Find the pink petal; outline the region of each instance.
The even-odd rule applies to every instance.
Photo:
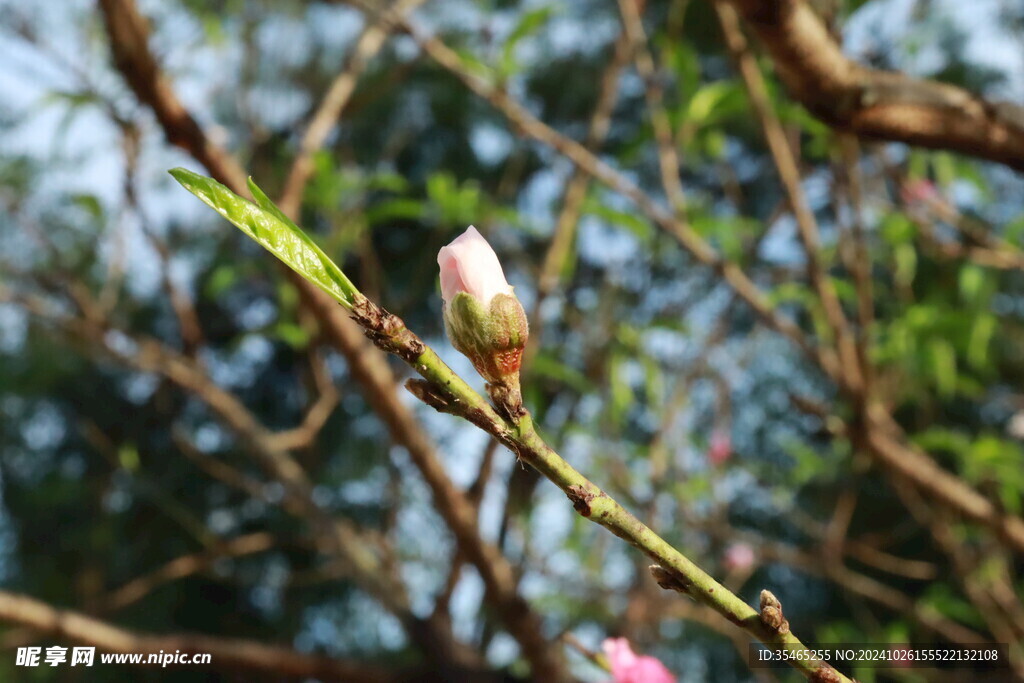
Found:
[[[635,662],[636,658],[627,639],[623,638],[609,638],[602,642],[602,648],[609,661],[613,675],[618,676],[617,671],[623,671],[632,666]]]
[[[465,232],[439,251],[438,262],[440,268],[442,297],[445,302],[450,302],[458,292],[465,292],[477,299],[486,307],[490,304],[492,298],[499,293],[512,294],[512,288],[507,282],[497,255],[487,242],[472,225]]]
[[[602,644],[602,648],[609,662],[613,677],[612,683],[675,683],[675,678],[669,671],[658,659],[648,656],[638,656],[632,650],[628,641],[623,638],[608,638]]]
[[[458,264],[458,260],[454,251],[448,247],[443,247],[438,254],[438,262],[440,270],[440,280],[442,295],[442,299],[446,302],[450,301],[457,293],[468,290],[462,279]]]
[[[675,683],[675,678],[671,673],[658,659],[648,656],[639,656],[637,661],[631,672],[631,678],[627,679],[628,683]]]

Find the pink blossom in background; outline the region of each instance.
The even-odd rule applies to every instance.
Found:
[[[613,678],[612,683],[675,683],[676,679],[658,659],[650,656],[638,655],[633,652],[627,638],[608,638],[601,643],[603,651],[609,662]]]
[[[728,460],[732,452],[730,435],[728,433],[715,430],[711,437],[707,456],[710,462],[714,465],[720,465]]]
[[[441,248],[438,255],[442,296],[445,303],[450,303],[459,292],[465,292],[479,301],[487,309],[496,294],[512,294],[513,288],[508,284],[497,256],[493,249],[475,227],[470,226],[467,230],[449,244]]]
[[[753,566],[756,560],[755,552],[751,546],[745,543],[734,543],[727,547],[723,556],[723,564],[727,571],[746,570]]]
[[[903,202],[907,204],[914,204],[923,203],[939,197],[939,193],[935,185],[932,181],[925,179],[914,179],[903,183],[900,189],[900,195]]]

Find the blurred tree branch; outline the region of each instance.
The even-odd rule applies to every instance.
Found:
[[[397,20],[423,3],[425,0],[397,0],[392,5],[378,11],[376,15],[368,17],[368,24],[357,39],[346,60],[345,64],[324,95],[307,126],[299,145],[298,151],[291,165],[279,202],[282,211],[291,216],[298,215],[306,186],[314,170],[313,156],[323,145],[352,97],[359,79],[371,60],[379,51],[390,34]]]
[[[138,601],[161,585],[204,571],[225,558],[233,558],[262,552],[275,547],[275,539],[271,534],[264,532],[255,532],[220,542],[210,550],[177,557],[162,566],[132,580],[107,594],[98,604],[105,611],[115,611]]]
[[[281,677],[304,679],[314,678],[359,683],[383,683],[389,681],[408,680],[402,672],[326,657],[303,654],[287,648],[246,640],[182,633],[154,635],[130,631],[71,610],[57,609],[41,601],[9,591],[0,591],[0,620],[31,627],[39,634],[69,640],[91,646],[106,652],[147,654],[162,652],[202,653],[211,655],[210,667],[229,670],[243,670],[277,679]]]
[[[359,330],[332,299],[289,269],[287,275],[332,342],[348,360],[352,372],[395,440],[405,446],[433,492],[435,505],[452,530],[461,549],[481,574],[497,613],[519,642],[537,677],[555,681],[567,678],[561,647],[544,637],[541,621],[518,592],[513,569],[497,548],[480,538],[472,505],[447,477],[430,440],[407,407],[399,401],[395,389],[399,385],[384,359],[369,350]],[[152,108],[169,141],[185,148],[216,177],[242,194],[247,195],[244,172],[228,151],[212,143],[178,99],[148,48],[148,24],[132,0],[99,0],[107,25],[114,61],[140,100]],[[402,0],[384,12],[369,12],[376,17],[363,32],[344,67],[323,98],[304,135],[287,180],[281,206],[288,213],[297,214],[311,171],[311,155],[323,144],[351,96],[359,74],[381,46],[390,26],[420,2]],[[388,600],[386,593],[377,596]]]
[[[7,294],[0,290],[0,299],[15,301],[35,316],[52,324],[122,362],[146,372],[156,372],[198,397],[227,425],[235,432],[273,479],[283,484],[285,507],[298,517],[309,522],[322,552],[343,562],[347,572],[362,587],[398,618],[412,638],[438,667],[453,676],[481,673],[485,668],[475,652],[455,639],[448,624],[438,619],[420,619],[411,610],[405,589],[395,569],[388,549],[345,519],[333,517],[314,502],[311,481],[290,453],[275,446],[273,433],[266,429],[238,398],[214,383],[194,361],[152,339],[124,334],[131,342],[131,350],[113,348],[104,341],[110,330],[94,318],[62,315],[36,297]],[[80,300],[87,310],[95,310],[89,299],[79,290]]]
[[[858,386],[846,383],[847,374],[839,357],[829,345],[817,344],[797,325],[777,312],[764,293],[736,263],[724,258],[703,238],[622,174],[576,141],[558,132],[537,118],[507,92],[492,85],[465,67],[459,55],[437,38],[429,36],[407,20],[403,20],[404,29],[414,37],[425,53],[507,117],[513,126],[538,141],[557,150],[592,176],[632,200],[651,221],[676,238],[685,249],[701,263],[712,268],[770,327],[790,340],[819,366],[823,372],[856,399]],[[1001,510],[956,475],[944,469],[925,453],[908,443],[901,427],[881,405],[871,402],[864,407],[861,426],[867,434],[870,451],[882,465],[925,489],[931,495],[975,521],[990,526],[1003,540],[1024,552],[1024,520]]]
[[[1024,108],[1007,102],[992,102],[960,88],[939,82],[912,78],[898,72],[870,69],[854,62],[844,55],[826,26],[805,0],[724,0],[736,9],[767,50],[790,94],[815,115],[830,125],[864,137],[901,142],[936,149],[946,149],[1001,163],[1019,171],[1024,170]]]
[[[686,197],[680,173],[681,165],[668,111],[665,106],[663,89],[659,82],[657,68],[649,47],[641,16],[645,2],[641,0],[618,0],[624,31],[629,39],[633,60],[637,71],[643,81],[645,99],[654,133],[655,144],[657,148],[661,181],[669,205],[678,221],[686,224]]]
[[[764,136],[796,222],[806,258],[809,278],[816,291],[834,337],[830,342],[835,345],[840,360],[839,369],[842,374],[842,383],[850,393],[860,397],[865,391],[863,370],[861,366],[862,354],[858,353],[854,337],[826,264],[822,262],[822,246],[818,225],[804,192],[797,155],[789,143],[782,125],[772,109],[766,84],[742,33],[735,13],[730,5],[715,1],[714,6],[729,50],[736,63]]]

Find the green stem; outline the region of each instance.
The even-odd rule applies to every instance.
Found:
[[[674,579],[672,587],[706,605],[765,644],[802,654],[787,661],[808,679],[824,683],[850,683],[848,679],[825,662],[810,656],[808,649],[789,629],[781,614],[781,606],[767,590],[762,595],[762,614],[758,612],[691,561],[558,455],[539,435],[528,411],[512,423],[502,417],[487,401],[444,363],[433,350],[424,346],[424,350],[408,363],[427,381],[413,392],[434,408],[466,418],[499,439],[523,460],[564,491],[580,515],[604,527],[645,554]],[[783,626],[765,617],[765,606],[776,611]],[[404,328],[394,343],[400,346],[406,343],[400,338],[416,336]]]
[[[433,408],[465,418],[495,437],[564,491],[578,512],[633,545],[658,564],[650,569],[661,587],[683,592],[711,608],[764,643],[794,653],[787,661],[809,679],[821,683],[850,683],[849,679],[818,659],[790,632],[777,599],[767,591],[762,592],[760,613],[726,589],[565,461],[537,433],[530,414],[521,407],[518,386],[490,385],[490,393],[501,410],[497,410],[444,363],[439,356],[406,327],[403,321],[365,298],[338,267],[302,230],[283,214],[250,179],[249,188],[257,203],[244,200],[216,181],[180,168],[170,172],[181,184],[304,277],[320,287],[346,308],[376,346],[405,360],[425,380],[410,380],[406,387]]]
[[[710,576],[552,450],[538,434],[530,416],[526,415],[520,422],[516,442],[520,447],[518,455],[565,492],[580,515],[604,527],[641,551],[676,579],[676,588],[711,608],[764,643],[796,651],[808,650],[788,629],[774,629],[764,623],[757,611]],[[810,679],[849,681],[826,663],[814,658],[792,661],[793,666]],[[822,668],[830,670],[829,674],[823,673]]]

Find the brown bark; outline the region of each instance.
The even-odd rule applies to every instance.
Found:
[[[847,58],[824,24],[804,0],[718,0],[732,4],[766,49],[789,93],[813,114],[829,125],[868,138],[900,142],[929,148],[950,150],[1001,163],[1017,170],[1024,170],[1024,108],[1008,102],[992,102],[958,87],[934,81],[911,78],[901,73],[868,68]]]

